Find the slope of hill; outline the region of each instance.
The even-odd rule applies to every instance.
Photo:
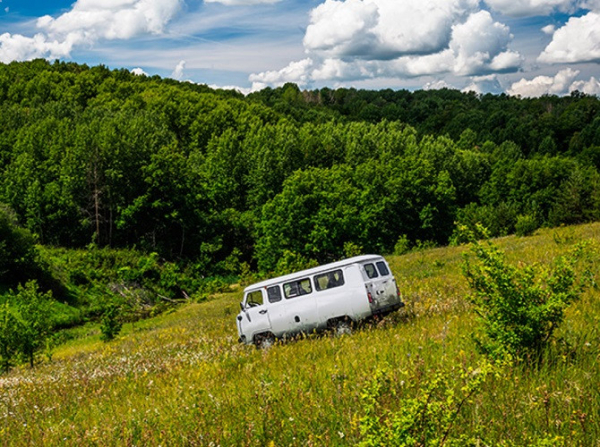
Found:
[[[469,292],[460,268],[465,247],[435,249],[388,257],[407,304],[405,311],[359,328],[351,336],[311,336],[262,351],[238,344],[234,320],[241,294],[241,287],[203,303],[186,305],[171,313],[126,326],[119,339],[107,344],[99,342],[99,329],[91,325],[77,331],[78,336],[55,351],[51,359],[32,370],[22,367],[0,378],[0,438],[5,445],[345,445],[368,444],[377,430],[396,433],[398,444],[404,429],[417,445],[428,435],[427,445],[594,445],[600,437],[600,364],[600,302],[596,283],[600,269],[600,223],[540,231],[528,238],[506,237],[496,241],[512,263],[546,263],[570,250],[577,242],[588,240],[589,289],[572,307],[540,364],[499,364],[490,371],[477,351],[471,336],[477,322],[465,297]]]

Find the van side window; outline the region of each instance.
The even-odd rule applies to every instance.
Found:
[[[315,275],[314,279],[316,291],[320,291],[330,289],[336,287],[343,286],[345,282],[344,281],[342,270],[337,270],[318,275]]]
[[[380,274],[383,276],[386,276],[390,274],[389,270],[386,265],[385,262],[381,261],[380,261],[376,263],[376,264]]]
[[[366,272],[368,277],[372,279],[378,277],[378,274],[376,269],[374,265],[370,263],[364,265],[364,268]]]
[[[272,303],[281,301],[282,297],[281,292],[281,290],[279,286],[272,286],[268,288],[267,289],[267,293],[269,302]]]
[[[299,296],[308,294],[312,292],[311,281],[307,278],[300,280],[284,284],[284,293],[286,298],[291,298]]]
[[[248,294],[246,302],[249,307],[257,306],[263,304],[263,296],[261,291],[257,290],[249,293]]]

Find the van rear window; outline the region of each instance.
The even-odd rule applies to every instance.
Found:
[[[374,265],[370,263],[364,265],[364,268],[366,272],[368,277],[372,279],[378,277],[378,274],[376,269]]]
[[[283,289],[284,287],[284,293],[286,298],[293,298],[299,296],[308,294],[312,292],[312,288],[310,280],[307,278],[284,284]]]
[[[376,263],[376,264],[380,274],[383,276],[386,276],[390,274],[389,270],[386,265],[385,262],[381,261],[380,261]]]
[[[344,279],[343,274],[341,269],[319,275],[315,275],[314,279],[316,291],[320,291],[325,290],[344,285]]]

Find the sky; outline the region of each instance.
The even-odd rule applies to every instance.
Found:
[[[600,0],[200,0],[45,0],[0,0],[0,63],[41,58],[128,69],[139,75],[156,75],[223,88],[236,88],[245,93],[292,82],[304,89],[351,87],[363,89],[436,89],[445,87],[480,93],[503,93],[530,98],[547,94],[566,95],[575,90],[600,96]]]

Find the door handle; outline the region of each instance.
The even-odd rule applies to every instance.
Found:
[[[261,310],[260,309],[259,314],[263,314],[267,313],[267,312],[266,308],[265,310]]]

